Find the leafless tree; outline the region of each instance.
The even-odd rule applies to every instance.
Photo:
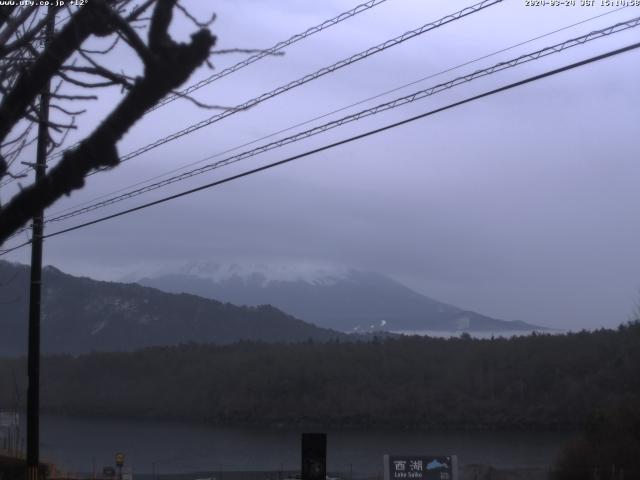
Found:
[[[44,7],[30,6],[0,6],[0,181],[0,185],[21,173],[13,166],[23,150],[35,141],[39,124],[44,121],[39,106],[42,92],[50,85],[50,106],[53,119],[46,120],[48,152],[63,146],[67,133],[76,127],[75,117],[84,112],[83,102],[96,99],[95,90],[115,86],[122,89],[122,99],[93,131],[72,147],[64,151],[59,161],[47,171],[43,179],[19,191],[0,208],[0,245],[32,218],[36,212],[50,205],[61,197],[83,187],[85,176],[93,170],[116,167],[120,162],[117,147],[118,140],[154,105],[185,82],[195,70],[208,60],[215,38],[208,29],[212,21],[200,22],[176,0],[87,0],[82,6],[73,5]],[[143,64],[142,74],[135,76],[109,68],[104,61],[116,46],[130,48]],[[198,27],[188,43],[178,43],[171,38],[168,31],[173,15],[177,10]],[[101,38],[106,47],[97,50],[90,45],[93,38]],[[60,27],[51,33],[52,16]]]

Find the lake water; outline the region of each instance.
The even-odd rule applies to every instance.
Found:
[[[97,419],[45,415],[41,420],[41,458],[53,462],[68,472],[91,472],[95,466],[99,473],[105,465],[113,465],[115,452],[125,452],[127,465],[136,474],[151,473],[164,474],[186,472],[210,472],[218,477],[218,472],[265,470],[298,470],[300,463],[300,429],[225,428],[178,422]],[[327,468],[333,472],[353,472],[354,476],[375,475],[381,472],[383,454],[458,454],[460,465],[473,464],[488,464],[498,467],[543,467],[551,464],[558,450],[572,434],[567,432],[465,432],[455,431],[435,432],[371,429],[373,430],[327,430]]]

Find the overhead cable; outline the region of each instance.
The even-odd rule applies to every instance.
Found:
[[[609,27],[532,52],[456,78],[393,100],[326,123],[284,138],[203,166],[146,186],[61,215],[46,219],[45,223],[62,221],[166,186],[257,155],[310,137],[358,120],[417,101],[462,84],[526,63],[530,62],[609,35],[640,26],[640,16],[630,20],[618,23]]]
[[[392,129],[477,100],[552,76],[611,57],[640,48],[640,42],[630,45],[595,56],[536,75],[503,86],[447,105],[391,124],[320,147],[259,167],[219,180],[147,203],[136,207],[131,208],[68,228],[44,235],[43,238],[50,238],[93,225],[182,197],[207,189],[212,188],[266,170],[324,151]],[[30,243],[28,242],[11,249],[0,252],[0,256]]]
[[[167,96],[147,111],[150,112],[175,100],[191,93],[217,80],[240,70],[245,67],[266,57],[271,56],[280,52],[285,48],[313,35],[329,28],[383,3],[389,0],[370,0],[357,6],[319,24],[311,27],[300,33],[296,34],[285,40],[277,43],[271,47],[260,51],[237,63],[198,82],[175,94]],[[12,182],[14,178],[10,176],[8,180],[0,184],[0,188]],[[50,156],[51,159],[59,158],[63,154],[64,150]],[[30,169],[28,168],[15,175],[18,177],[27,173]],[[57,25],[63,20],[69,19],[71,15],[58,21]]]
[[[242,112],[254,107],[263,102],[345,67],[405,42],[411,39],[447,24],[502,2],[504,0],[484,0],[476,4],[409,31],[401,35],[325,67],[258,96],[232,108],[226,110],[171,134],[163,137],[151,143],[137,149],[121,157],[121,164],[146,152],[196,131],[237,113]],[[99,169],[88,174],[88,176],[107,169]]]
[[[209,84],[241,69],[266,57],[279,53],[285,48],[315,34],[333,26],[358,14],[373,8],[388,0],[370,0],[355,7],[319,24],[309,28],[303,32],[293,35],[288,39],[277,43],[271,47],[261,51],[231,66],[224,69],[219,72],[188,87],[178,93],[166,97],[148,111],[152,111],[193,92]]]
[[[620,7],[620,8],[603,13],[537,36],[510,46],[476,58],[404,84],[331,111],[314,117],[263,136],[198,160],[137,182],[107,193],[57,211],[51,215],[56,217],[61,213],[76,209],[82,206],[94,203],[98,200],[106,198],[129,189],[158,179],[212,159],[232,152],[308,124],[354,107],[396,92],[405,88],[422,82],[507,51],[576,26],[613,13],[628,7]]]

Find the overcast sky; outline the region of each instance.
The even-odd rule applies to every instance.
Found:
[[[46,241],[45,262],[70,272],[109,280],[188,260],[259,262],[278,264],[317,262],[382,272],[433,298],[496,317],[568,329],[613,327],[627,320],[640,296],[640,163],[637,158],[640,144],[640,51],[634,51],[493,96],[222,186]],[[524,0],[507,1],[425,34],[138,157],[110,172],[91,176],[85,189],[49,208],[49,215],[430,75],[614,9],[595,7],[526,7]],[[202,89],[195,96],[200,100],[230,107],[353,54],[472,4],[468,1],[392,0],[292,46],[283,57],[270,57]],[[492,88],[639,41],[639,27],[453,89],[388,112],[96,212],[46,228],[50,232],[208,182],[457,101]],[[350,0],[311,2],[305,0],[255,1],[184,2],[203,19],[215,8],[217,48],[266,48],[358,4]],[[626,8],[436,77],[312,123],[308,127],[639,15],[640,8]],[[118,146],[122,154],[216,113],[199,109],[185,101],[176,101],[146,116]],[[86,134],[117,101],[119,91],[106,91],[100,101],[90,105],[77,135]],[[130,72],[139,68],[134,56],[123,51],[110,60]],[[243,59],[239,55],[213,56],[216,71]],[[184,39],[195,28],[177,16],[173,34]],[[8,256],[12,260],[28,262],[28,248]],[[202,68],[190,82],[212,74]],[[12,190],[1,192],[5,202]]]

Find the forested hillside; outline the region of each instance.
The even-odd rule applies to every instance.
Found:
[[[409,337],[364,343],[343,343],[270,344],[246,342],[224,346],[185,345],[176,347],[156,347],[129,353],[100,353],[78,356],[46,356],[42,363],[42,399],[44,411],[79,414],[177,418],[228,424],[297,424],[335,426],[389,426],[491,428],[559,428],[581,426],[592,411],[640,398],[640,324],[634,323],[614,330],[488,340]],[[9,406],[15,393],[12,371],[17,374],[20,398],[25,399],[25,359],[0,360],[0,407]]]
[[[170,294],[139,285],[100,281],[69,275],[51,266],[43,268],[42,313],[42,350],[46,353],[87,353],[91,351],[121,351],[161,345],[175,345],[192,341],[225,344],[245,340],[272,342],[304,341],[310,338],[316,341],[347,337],[342,333],[321,328],[293,317],[269,305],[242,307],[186,294]],[[0,355],[19,355],[26,353],[29,280],[29,266],[0,261]]]

